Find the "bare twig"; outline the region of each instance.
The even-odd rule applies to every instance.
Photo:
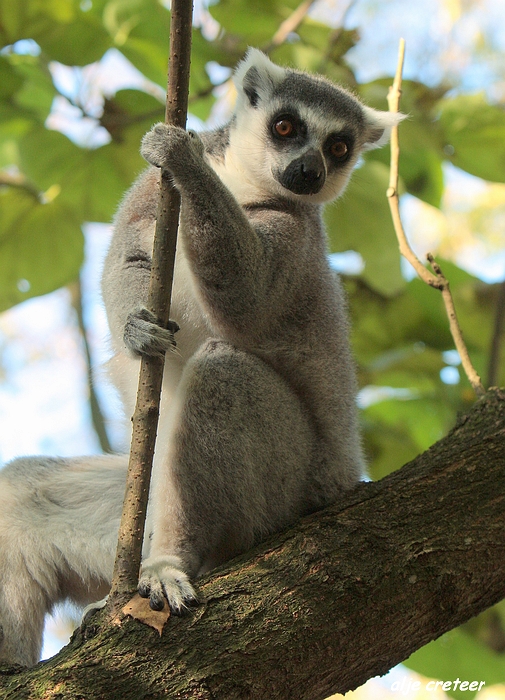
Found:
[[[80,279],[79,278],[69,286],[71,297],[71,303],[75,310],[84,348],[88,389],[89,393],[89,402],[92,424],[103,452],[108,453],[112,452],[106,429],[104,416],[94,387],[91,352],[88,340],[87,333],[84,321],[82,303],[82,288]]]
[[[126,489],[109,605],[109,612],[116,615],[135,590],[138,582],[147,505],[159,412],[159,406],[164,363],[164,358],[142,356],[137,401],[133,419],[132,439]],[[166,327],[169,318],[180,204],[180,195],[172,185],[170,175],[162,170],[148,302],[148,307]],[[172,0],[167,100],[165,122],[184,128],[186,124],[188,96],[192,21],[192,0]]]
[[[394,226],[398,240],[400,252],[412,265],[422,280],[431,286],[441,291],[449,321],[451,333],[460,357],[465,372],[473,388],[477,395],[482,395],[485,391],[480,378],[472,364],[457,319],[453,300],[448,281],[445,277],[432,255],[428,253],[427,257],[432,267],[434,274],[425,267],[417,257],[408,242],[401,220],[399,206],[398,182],[399,176],[399,146],[398,125],[392,129],[391,138],[391,156],[390,179],[387,194]],[[394,113],[398,112],[401,93],[403,67],[405,51],[405,42],[401,38],[399,48],[399,54],[397,68],[393,84],[389,89],[388,98],[389,111]]]
[[[296,31],[303,21],[316,0],[304,0],[292,13],[287,19],[283,21],[269,43],[260,49],[265,53],[269,53],[276,48],[284,43],[289,35],[290,34]]]
[[[43,193],[37,189],[35,185],[28,180],[23,174],[12,174],[5,172],[0,172],[0,186],[7,186],[23,190],[41,204],[43,200]]]
[[[485,393],[480,377],[473,366],[457,319],[454,303],[448,280],[446,279],[431,253],[427,253],[427,258],[436,274],[439,285],[449,321],[450,329],[455,345],[460,357],[463,368],[475,392],[479,396]]]

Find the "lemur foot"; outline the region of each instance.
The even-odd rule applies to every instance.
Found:
[[[178,556],[159,556],[150,558],[143,563],[138,587],[138,591],[141,597],[150,598],[150,607],[154,610],[162,610],[167,600],[172,614],[181,615],[190,607],[198,603],[198,599],[186,573],[182,569],[182,563]]]
[[[128,315],[124,330],[124,341],[127,347],[136,355],[162,356],[168,351],[172,351],[176,348],[176,343],[174,335],[179,329],[178,324],[173,321],[169,321],[166,329],[161,325],[154,314],[145,307],[141,307]]]

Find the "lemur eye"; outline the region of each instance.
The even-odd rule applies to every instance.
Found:
[[[286,118],[284,118],[279,120],[274,123],[274,129],[277,134],[282,137],[289,137],[295,135],[295,127],[292,121]]]
[[[339,160],[343,159],[347,156],[348,152],[348,147],[345,141],[339,140],[331,144],[330,151],[332,156]]]

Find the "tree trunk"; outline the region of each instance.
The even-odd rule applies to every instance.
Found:
[[[309,517],[199,582],[203,603],[184,618],[170,617],[161,635],[129,617],[99,627],[99,613],[86,629],[77,631],[68,646],[52,659],[30,670],[3,669],[0,694],[1,699],[70,698],[140,700],[149,698],[235,700],[320,700],[336,692],[345,693],[407,658],[415,650],[505,597],[505,393],[496,389],[487,393],[446,437],[409,464],[379,482],[361,484],[334,506]]]

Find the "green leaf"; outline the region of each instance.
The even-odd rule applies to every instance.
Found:
[[[505,682],[505,668],[503,657],[493,652],[483,644],[479,643],[459,629],[455,629],[418,650],[403,663],[409,668],[425,676],[442,680],[448,680],[485,681],[486,686]],[[452,690],[447,693],[452,697],[462,700],[467,700],[475,696],[475,692],[456,690]]]
[[[83,262],[83,238],[79,223],[71,208],[56,200],[43,205],[34,197],[20,190],[10,190],[0,191],[0,310],[4,310],[28,298],[50,292],[75,279]]]
[[[326,207],[325,218],[332,252],[355,250],[361,254],[366,265],[360,277],[375,290],[386,296],[395,295],[407,285],[400,271],[400,256],[386,196],[389,178],[388,168],[379,162],[369,161],[356,170],[344,195],[335,203]]]
[[[89,64],[99,60],[112,45],[111,39],[98,19],[87,13],[79,12],[74,21],[66,23],[51,24],[46,30],[37,33],[34,37],[43,50],[51,59],[70,66],[76,65],[81,66]]]
[[[471,95],[462,95],[441,100],[439,104],[440,114],[440,123],[443,134],[446,155],[454,165],[478,177],[495,182],[505,182],[505,109],[488,103],[483,93]]]
[[[368,417],[365,411],[361,416],[365,453],[369,462],[367,472],[374,481],[382,478],[412,460],[419,454],[418,446],[413,442],[407,426],[390,426],[376,420],[374,416]]]
[[[251,3],[246,0],[221,0],[218,4],[212,5],[209,9],[213,17],[220,23],[224,30],[230,34],[235,35],[234,39],[240,37],[244,45],[256,46],[260,47],[269,43],[281,24],[292,12],[299,5],[298,0],[256,0],[253,11],[251,11]]]
[[[33,116],[42,123],[44,123],[51,110],[54,98],[57,93],[50,74],[38,57],[27,55],[18,56],[12,55],[11,60],[15,67],[17,74],[22,78],[23,82],[21,87],[13,97],[14,103],[27,113]]]
[[[22,118],[15,119],[10,117],[4,121],[2,111],[0,108],[0,168],[19,164],[18,147],[18,139],[31,128],[33,123]]]
[[[435,400],[434,393],[431,390],[432,397],[402,400],[387,400],[374,404],[366,409],[366,415],[369,420],[382,423],[394,428],[404,427],[416,446],[418,454],[427,449],[438,440],[442,438],[452,424],[454,416],[452,410]],[[425,388],[431,389],[430,383],[426,383]],[[408,383],[408,378],[404,378],[404,382]]]
[[[20,161],[23,172],[43,191],[53,188],[60,190],[59,199],[72,208],[75,216],[81,221],[96,221],[109,222],[125,190],[131,183],[133,179],[143,168],[144,162],[138,153],[140,138],[135,130],[125,132],[124,140],[119,144],[113,142],[100,148],[92,150],[79,148],[61,133],[41,128],[35,128],[20,140]]]
[[[2,19],[0,26],[0,40],[4,45],[12,44],[21,39],[34,39],[51,60],[56,60],[68,65],[84,65],[98,60],[111,45],[111,41],[100,19],[94,13],[82,11],[79,0],[49,0],[37,1],[0,0],[0,15]]]

